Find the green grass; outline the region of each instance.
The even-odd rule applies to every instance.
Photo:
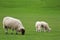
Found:
[[[57,5],[60,5],[59,3],[60,1],[56,1],[56,0],[55,1],[53,0],[54,1],[50,0],[48,0],[46,3],[46,0],[19,0],[21,1],[17,0],[0,0],[0,40],[60,40],[60,7],[57,7]],[[12,30],[9,30],[9,34],[6,35],[3,28],[2,23],[2,21],[5,16],[9,16],[17,18],[21,20],[26,30],[26,31],[25,35],[20,35],[22,34],[16,35],[14,30],[14,33],[12,36],[11,31]],[[44,21],[48,22],[49,26],[52,28],[51,32],[36,32],[35,29],[35,22],[38,21]],[[50,2],[52,1],[52,3]],[[56,5],[56,3],[57,3],[57,4]]]

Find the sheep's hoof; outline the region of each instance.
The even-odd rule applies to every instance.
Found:
[[[16,35],[18,34],[17,32]]]
[[[4,33],[7,34],[8,34],[8,32]]]
[[[46,32],[45,30],[44,32]]]
[[[12,32],[11,34],[13,34]]]

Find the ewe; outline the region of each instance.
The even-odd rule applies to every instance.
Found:
[[[11,31],[16,30],[16,35],[17,33],[17,32],[21,32],[22,35],[26,34],[25,33],[25,29],[22,24],[20,20],[15,18],[9,17],[4,17],[3,20],[3,29],[4,27],[6,34],[8,32],[8,28],[9,29],[13,30]]]

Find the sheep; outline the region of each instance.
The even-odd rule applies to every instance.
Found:
[[[48,24],[49,23],[47,23],[43,21],[37,21],[35,25],[36,29],[36,32],[41,32],[43,29],[44,32],[48,31],[49,33],[51,30],[51,29]]]
[[[8,33],[8,29],[11,29],[12,31],[15,30],[17,35],[18,31],[19,33],[20,31],[23,36],[25,33],[25,29],[22,24],[22,22],[18,19],[11,17],[7,17],[9,16],[3,18],[3,28],[5,29],[5,33]]]

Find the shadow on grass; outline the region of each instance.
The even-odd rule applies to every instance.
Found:
[[[21,33],[15,34],[17,33],[3,33],[6,35],[21,35]]]

